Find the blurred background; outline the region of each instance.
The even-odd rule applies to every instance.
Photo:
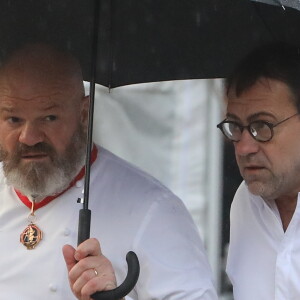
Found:
[[[232,144],[226,142],[216,126],[224,118],[225,104],[223,97],[223,84],[221,79],[211,79],[209,80],[185,80],[138,84],[109,89],[100,85],[96,85],[95,101],[94,140],[114,153],[154,176],[181,198],[193,217],[206,248],[208,257],[213,271],[217,288],[221,299],[232,300],[231,285],[225,273],[226,256],[229,237],[229,210],[233,195],[241,180],[235,162]],[[90,84],[86,84],[87,94]]]

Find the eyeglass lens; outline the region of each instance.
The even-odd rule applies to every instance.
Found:
[[[266,141],[272,138],[272,131],[268,123],[261,121],[256,121],[246,126],[248,127],[244,127],[234,122],[223,123],[222,125],[223,131],[227,137],[231,140],[235,141],[239,141],[241,138],[242,132],[244,128],[247,128],[250,133],[256,140],[261,141]]]

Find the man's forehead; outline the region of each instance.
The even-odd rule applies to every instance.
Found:
[[[65,102],[63,101],[59,101],[59,97],[56,96],[58,95],[46,96],[40,96],[34,97],[30,99],[18,98],[8,96],[0,94],[0,106],[1,108],[5,108],[7,111],[16,109],[18,106],[22,106],[25,105],[32,108],[34,107],[30,105],[45,107],[43,108],[47,109],[56,108],[63,106]]]
[[[81,91],[79,87],[73,82],[69,79],[61,78],[54,78],[47,80],[41,80],[28,77],[24,76],[25,77],[19,78],[14,76],[12,77],[0,77],[0,98],[13,98],[16,100],[35,100],[42,101],[56,100],[54,101],[72,99],[80,95]]]

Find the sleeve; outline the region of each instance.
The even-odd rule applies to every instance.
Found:
[[[190,215],[182,202],[171,193],[165,193],[161,199],[153,203],[144,218],[137,235],[134,243],[134,247],[141,261],[148,262],[141,264],[140,278],[137,285],[137,289],[138,299],[147,300],[153,299],[176,300],[216,300],[217,296],[212,278],[212,274],[203,245],[196,227]]]
[[[243,259],[242,253],[245,253],[245,248],[247,248],[247,240],[250,237],[246,236],[246,224],[249,217],[248,215],[249,209],[248,196],[247,189],[244,180],[240,185],[235,194],[234,198],[232,202],[230,213],[230,238],[226,268],[226,272],[233,286],[236,286],[236,279],[239,278],[238,272],[238,268],[241,264]]]

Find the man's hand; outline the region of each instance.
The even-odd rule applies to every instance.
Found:
[[[76,297],[81,300],[91,300],[91,295],[98,291],[104,291],[114,289],[116,286],[116,280],[113,268],[111,263],[101,252],[100,244],[97,239],[91,238],[80,244],[76,250],[71,245],[65,245],[63,248],[63,254],[69,274],[69,280],[71,289]]]

